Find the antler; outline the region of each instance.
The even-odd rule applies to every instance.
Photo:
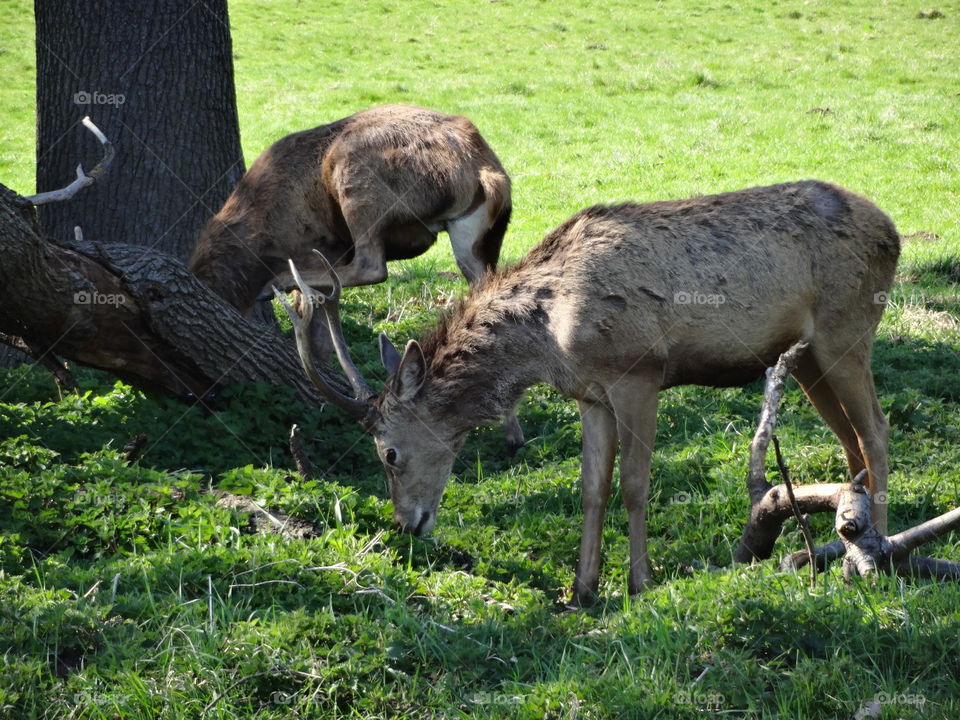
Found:
[[[284,308],[293,326],[297,348],[304,370],[310,379],[330,402],[359,419],[365,419],[371,408],[371,400],[377,395],[366,383],[350,357],[343,335],[339,314],[339,302],[342,286],[338,275],[322,253],[315,249],[333,281],[333,290],[328,296],[318,292],[307,284],[299,273],[292,259],[289,262],[291,273],[303,297],[302,314],[295,310],[275,287],[273,292]],[[331,385],[317,370],[312,358],[310,328],[315,304],[322,306],[338,360],[355,394],[353,398],[344,395]]]
[[[77,166],[77,178],[67,186],[63,188],[26,197],[33,205],[38,205],[71,199],[80,190],[93,184],[106,170],[115,156],[115,150],[112,144],[97,126],[86,115],[81,122],[93,133],[101,143],[103,151],[103,156],[100,161],[89,174],[85,174],[81,165]]]

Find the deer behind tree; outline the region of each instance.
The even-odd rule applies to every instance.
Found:
[[[471,284],[496,267],[512,208],[510,179],[497,157],[468,118],[410,106],[397,105],[372,108],[330,124],[285,136],[260,155],[201,235],[189,266],[195,276],[245,314],[250,314],[257,300],[269,295],[271,288],[295,289],[287,261],[293,260],[306,282],[315,288],[332,285],[326,261],[334,267],[343,286],[356,286],[381,282],[387,277],[386,261],[415,257],[425,252],[444,229],[449,235],[458,266]],[[322,323],[310,331],[315,354],[325,359],[330,351],[328,331]],[[506,420],[508,451],[512,453],[523,444],[523,433],[513,413]]]
[[[468,118],[399,105],[373,108],[335,122],[281,138],[257,158],[219,212],[208,223],[193,254],[189,267],[201,280],[245,314],[273,285],[293,289],[286,262],[292,258],[306,281],[315,286],[330,286],[331,279],[313,251],[318,250],[335,268],[344,287],[382,282],[387,275],[386,261],[419,256],[434,243],[440,230],[448,231],[459,267],[470,282],[475,282],[486,270],[495,268],[511,211],[510,180],[497,157]]]

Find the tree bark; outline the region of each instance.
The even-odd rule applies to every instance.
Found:
[[[301,401],[314,405],[324,402],[305,375],[294,346],[271,329],[249,321],[204,286],[180,262],[157,250],[132,245],[73,242],[71,248],[47,242],[40,237],[33,204],[0,184],[0,304],[0,333],[23,338],[33,346],[94,367],[105,369],[143,388],[162,388],[175,394],[204,397],[220,384],[261,381],[291,387]],[[325,364],[318,370],[343,393],[350,393],[350,385]]]
[[[91,168],[101,151],[79,121],[87,113],[117,147],[117,158],[110,173],[70,202],[40,207],[40,224],[45,234],[59,241],[72,237],[74,225],[81,225],[88,240],[155,246],[185,262],[203,225],[221,206],[244,171],[236,107],[230,35],[226,0],[168,0],[156,3],[133,0],[36,0],[37,106],[37,191],[41,192],[67,185],[74,177],[77,163]]]

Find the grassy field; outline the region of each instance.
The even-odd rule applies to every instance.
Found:
[[[745,460],[763,389],[679,388],[663,393],[653,471],[650,528],[656,587],[637,599],[626,596],[626,515],[615,496],[607,519],[600,605],[575,614],[563,612],[580,534],[577,408],[546,387],[532,388],[518,413],[530,442],[515,458],[504,458],[501,429],[480,429],[461,454],[432,538],[414,539],[393,530],[382,471],[368,439],[335,409],[308,410],[265,386],[231,390],[214,416],[134,390],[101,373],[80,371],[81,393],[60,398],[45,372],[31,367],[2,372],[0,391],[0,718],[701,718],[960,718],[960,587],[886,579],[845,585],[834,570],[813,590],[805,577],[779,574],[774,563],[734,568],[729,561],[747,513]],[[905,238],[900,271],[874,353],[878,392],[891,422],[891,527],[897,530],[960,505],[960,54],[960,5],[901,2],[640,3],[452,2],[233,2],[231,6],[241,128],[247,162],[281,135],[385,102],[405,102],[466,114],[474,120],[513,176],[515,213],[503,254],[518,259],[550,228],[592,203],[675,198],[810,177],[833,181],[870,197],[893,217]],[[395,265],[387,284],[348,292],[345,323],[354,354],[369,377],[383,379],[373,342],[382,329],[400,343],[428,328],[437,311],[464,288],[443,240],[424,257]],[[33,28],[29,1],[0,0],[0,181],[26,194],[34,189]],[[793,383],[782,408],[780,437],[797,482],[839,481],[845,472],[839,445]],[[299,540],[251,532],[245,515],[219,505],[210,490],[225,490],[317,524],[319,537]],[[320,478],[307,481],[292,472],[284,438],[293,420],[303,425]],[[140,431],[150,438],[139,464],[125,466],[120,448]],[[957,533],[928,551],[960,561]],[[779,550],[799,550],[803,541],[790,523]],[[814,521],[818,539],[831,539],[831,518]]]

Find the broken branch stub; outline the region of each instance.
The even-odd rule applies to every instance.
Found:
[[[835,529],[844,545],[843,573],[846,580],[855,575],[868,575],[877,574],[888,564],[890,553],[890,545],[886,537],[877,531],[871,522],[871,498],[863,483],[866,476],[865,469],[849,484],[845,486],[837,496],[837,505],[835,519]]]
[[[40,193],[26,197],[34,206],[55,202],[69,200],[81,190],[95,183],[105,172],[111,163],[115,155],[115,150],[112,144],[99,128],[92,122],[89,116],[85,116],[82,121],[83,125],[92,132],[101,144],[103,152],[101,159],[91,172],[85,174],[81,164],[77,166],[76,179],[66,186],[56,190]]]
[[[774,367],[768,370],[766,386],[759,422],[751,445],[747,483],[751,506],[751,516],[734,557],[735,562],[749,562],[755,559],[770,558],[776,538],[780,533],[783,520],[790,514],[789,499],[785,488],[781,485],[782,492],[772,499],[765,501],[773,486],[766,480],[765,465],[767,450],[776,427],[778,409],[787,377],[796,367],[800,358],[809,346],[804,341],[793,345],[781,355]],[[788,501],[788,512],[777,522],[768,517],[768,513],[776,511],[781,493]]]

